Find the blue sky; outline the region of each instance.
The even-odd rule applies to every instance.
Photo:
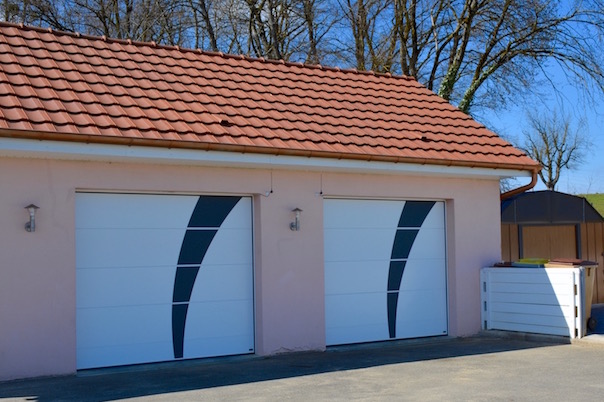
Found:
[[[600,96],[596,99],[590,101],[586,99],[582,90],[575,88],[556,67],[549,67],[556,86],[555,90],[550,84],[540,86],[540,94],[526,98],[516,104],[497,111],[482,111],[475,118],[512,142],[522,139],[524,130],[528,129],[527,111],[531,109],[540,112],[556,109],[570,116],[574,127],[582,117],[586,123],[585,128],[591,145],[584,155],[584,162],[572,169],[563,172],[555,190],[573,194],[594,193],[604,193],[604,96]],[[540,179],[535,190],[545,190],[544,186]],[[518,183],[524,184],[527,179],[519,179]]]

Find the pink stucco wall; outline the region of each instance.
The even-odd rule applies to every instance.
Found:
[[[74,222],[75,192],[80,189],[116,192],[129,192],[254,195],[256,354],[270,354],[294,350],[325,349],[324,279],[323,268],[323,197],[345,197],[446,200],[449,297],[449,335],[456,336],[472,334],[480,330],[479,269],[500,259],[499,188],[497,179],[463,179],[393,175],[350,174],[321,172],[181,166],[68,161],[16,158],[1,158],[0,164],[0,329],[0,380],[34,376],[73,373],[76,365],[75,300],[75,245]],[[36,233],[28,233],[23,228],[27,215],[23,207],[31,203],[39,205]],[[302,208],[302,229],[298,232],[289,231],[292,208]]]

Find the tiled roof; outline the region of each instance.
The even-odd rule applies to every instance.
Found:
[[[0,23],[0,136],[43,139],[206,149],[228,151],[468,166],[495,167],[535,170],[537,164],[517,149],[409,77],[399,77],[278,61],[270,61],[141,43],[70,34]]]

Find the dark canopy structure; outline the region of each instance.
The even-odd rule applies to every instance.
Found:
[[[589,222],[604,222],[604,218],[597,211],[585,198],[560,192],[546,190],[544,191],[526,192],[503,201],[501,204],[501,222],[512,224],[577,224]]]

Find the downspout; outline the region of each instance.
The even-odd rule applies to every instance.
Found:
[[[533,188],[537,183],[538,178],[538,174],[540,170],[540,168],[532,171],[532,178],[530,183],[526,185],[520,187],[506,192],[501,194],[500,196],[500,200],[502,201],[506,199],[529,190]]]

